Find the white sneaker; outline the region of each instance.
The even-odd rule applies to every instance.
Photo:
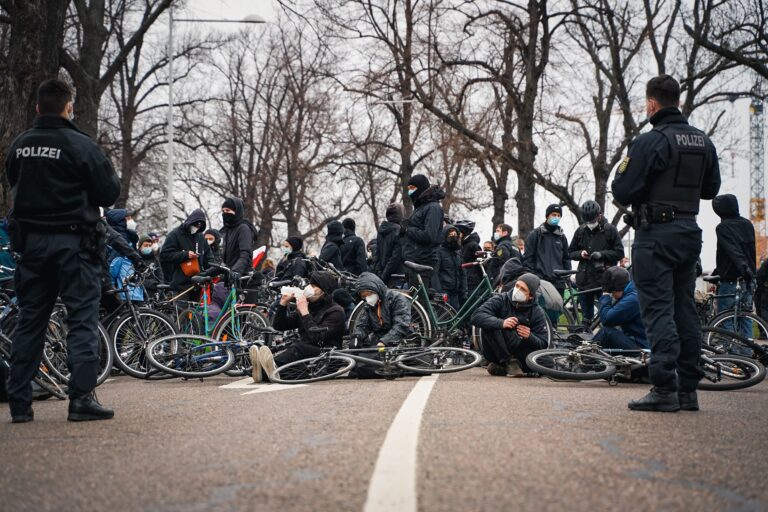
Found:
[[[267,346],[261,346],[259,349],[258,359],[261,367],[265,375],[266,379],[270,379],[275,372],[276,368],[272,352]]]
[[[259,356],[259,346],[254,345],[249,348],[249,354],[252,365],[252,378],[255,383],[261,383],[263,380],[263,374]]]

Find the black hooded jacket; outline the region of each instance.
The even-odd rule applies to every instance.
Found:
[[[370,334],[374,334],[381,343],[397,343],[401,341],[411,333],[411,308],[409,299],[404,295],[388,288],[374,273],[363,273],[358,280],[356,289],[357,293],[364,290],[375,292],[379,297],[379,303],[374,307],[364,305],[364,311],[355,322],[353,334],[356,338],[365,342]]]
[[[377,235],[376,254],[374,261],[374,271],[385,283],[389,283],[392,274],[404,274],[403,265],[401,239],[399,235],[401,224],[387,220],[380,224]]]
[[[541,278],[550,282],[559,288],[564,286],[563,280],[554,275],[554,270],[571,270],[571,263],[568,251],[568,241],[561,228],[550,226],[545,223],[535,229],[528,235],[525,245],[525,254],[523,258],[523,264]]]
[[[207,230],[206,229],[205,234],[210,234],[214,236],[214,242],[209,245],[212,255],[212,263],[218,264],[222,264],[223,261],[222,256],[222,249],[221,245],[222,239],[221,233],[217,230],[211,228]]]
[[[356,235],[355,231],[345,228],[344,233],[343,242],[340,248],[341,259],[344,269],[353,274],[358,275],[364,272],[368,271],[367,262],[367,257],[365,243],[362,238]]]
[[[570,258],[578,262],[576,278],[576,284],[582,289],[596,288],[602,286],[602,277],[606,268],[614,266],[624,257],[624,249],[617,228],[602,217],[593,231],[585,223],[577,229],[568,248]],[[581,251],[586,251],[591,255],[595,253],[600,253],[600,258],[593,258],[586,260],[581,257]]]
[[[516,258],[521,260],[522,256],[517,248],[512,241],[511,236],[507,235],[496,241],[496,247],[492,258],[487,261],[487,271],[492,281],[496,281],[504,264],[511,258]]]
[[[459,251],[459,245],[451,246],[446,239],[451,231],[457,232],[456,228],[451,225],[446,225],[443,230],[443,242],[439,248],[437,254],[437,262],[432,280],[432,286],[437,292],[455,294],[461,299],[465,298],[467,294],[467,285],[466,276],[461,267],[462,261]]]
[[[437,251],[442,241],[442,232],[444,212],[440,202],[446,195],[437,185],[432,185],[418,197],[414,199],[415,210],[408,221],[408,225],[402,241],[402,252],[403,260],[425,265],[434,266],[437,261]]]
[[[298,329],[302,342],[322,347],[341,347],[345,329],[346,319],[344,309],[333,301],[331,296],[325,294],[316,301],[308,303],[309,315],[301,316],[298,311],[289,312],[286,306],[278,305],[273,322],[274,329],[282,331]],[[321,333],[313,334],[308,331],[313,328],[327,328],[328,330]]]
[[[189,259],[188,251],[197,252],[201,271],[207,269],[212,258],[211,250],[204,237],[205,225],[205,215],[202,209],[195,209],[183,223],[168,234],[160,252],[160,260],[163,267],[163,273],[173,290],[183,290],[191,285],[191,278],[184,275],[180,265]],[[203,222],[203,227],[194,235],[190,233],[190,226],[197,222]]]
[[[468,263],[477,261],[477,252],[481,251],[480,238],[478,234],[474,232],[462,240],[461,253],[461,257],[462,263]],[[482,279],[482,271],[477,265],[464,270],[467,282],[467,290],[470,293],[478,286]]]
[[[302,277],[307,277],[309,273],[307,263],[305,260],[306,257],[304,253],[300,251],[293,251],[278,263],[275,273],[275,279],[280,280],[291,279],[295,276]]]
[[[343,243],[344,231],[341,222],[335,221],[331,221],[327,227],[328,233],[326,237],[326,241],[322,247],[320,252],[319,259],[325,262],[330,263],[338,270],[345,270],[341,258],[341,252],[340,248]]]
[[[234,219],[230,224],[225,224],[221,231],[223,239],[223,245],[222,260],[225,266],[243,276],[252,272],[252,266],[254,245],[258,232],[251,222],[244,218],[245,211],[243,201],[239,198],[230,196],[229,200],[234,202],[235,206],[235,214]]]
[[[474,312],[471,318],[471,323],[480,329],[495,330],[501,330],[505,319],[511,317],[517,317],[522,324],[530,328],[531,336],[525,341],[537,349],[543,349],[547,347],[547,321],[545,312],[535,301],[527,303],[519,303],[512,301],[512,290],[506,292],[495,294]]]
[[[731,194],[724,194],[714,198],[712,204],[714,212],[722,219],[716,228],[717,240],[716,265],[715,274],[720,276],[723,281],[732,282],[750,272],[754,277],[756,270],[756,251],[754,226],[749,220],[740,216],[737,198]]]

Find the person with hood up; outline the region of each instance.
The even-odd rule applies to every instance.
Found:
[[[282,331],[298,329],[300,340],[291,344],[288,348],[274,356],[269,348],[265,346],[250,348],[250,354],[253,365],[253,380],[259,382],[273,374],[275,369],[294,361],[318,356],[324,349],[333,347],[340,348],[345,330],[345,314],[343,308],[333,301],[333,294],[338,285],[337,280],[331,273],[324,271],[310,273],[309,283],[300,295],[282,295],[273,320],[273,328]],[[288,305],[295,300],[296,310],[289,313]],[[326,328],[322,332],[312,333],[312,328]]]
[[[283,257],[278,264],[275,273],[275,279],[280,280],[292,279],[294,277],[306,277],[308,273],[308,268],[305,255],[302,251],[303,245],[303,240],[299,237],[291,236],[282,242],[281,249]]]
[[[495,242],[495,246],[493,258],[489,259],[487,265],[488,274],[492,281],[496,281],[503,266],[509,259],[514,258],[521,260],[522,256],[511,238],[512,228],[509,224],[502,223],[497,225],[494,232],[493,238]]]
[[[753,306],[753,283],[756,273],[756,255],[755,232],[752,222],[745,218],[740,216],[737,197],[731,194],[723,194],[715,197],[712,202],[713,210],[722,219],[716,228],[717,241],[716,260],[716,268],[712,275],[719,275],[718,295],[735,294],[737,281],[741,277],[744,281],[742,288],[742,308],[746,311],[751,311]],[[735,297],[724,297],[718,299],[717,309],[719,313],[734,308]],[[740,319],[737,329],[745,337],[753,337],[751,320],[745,319]],[[733,330],[732,321],[727,321],[721,326],[725,329]]]
[[[401,232],[403,236],[402,245],[402,252],[403,260],[422,265],[435,267],[437,261],[437,252],[442,240],[442,232],[444,212],[440,202],[446,195],[437,185],[431,185],[427,177],[421,174],[416,174],[411,177],[408,183],[408,193],[415,208],[410,218],[403,222]],[[405,271],[410,285],[418,286],[417,272],[406,268]],[[420,272],[423,283],[430,284],[433,272],[425,271]]]
[[[496,376],[508,375],[518,377],[531,372],[524,361],[530,353],[547,347],[547,320],[544,311],[536,302],[536,295],[540,285],[540,278],[531,272],[520,276],[511,291],[494,295],[474,312],[471,319],[473,325],[481,329],[482,349],[484,356],[489,363],[487,370],[489,374]]]
[[[164,278],[159,259],[153,248],[154,241],[148,236],[144,236],[139,239],[138,246],[140,256],[144,264],[149,270],[144,280],[143,286],[149,295],[153,295],[157,293],[157,286],[164,283]]]
[[[242,199],[235,197],[227,197],[222,206],[222,218],[224,226],[221,232],[223,239],[222,261],[224,265],[231,270],[231,276],[234,282],[238,281],[240,276],[244,276],[252,273],[254,243],[258,234],[256,229],[251,222],[244,217],[245,211]]]
[[[138,234],[129,228],[129,217],[127,209],[113,209],[106,211],[105,216],[107,224],[125,240],[135,252],[138,239]],[[119,251],[115,251],[111,246],[108,246],[107,251],[108,262],[119,254]],[[136,227],[135,221],[131,223],[131,227]]]
[[[333,220],[327,224],[327,233],[326,240],[320,251],[319,259],[324,262],[332,264],[336,269],[340,271],[344,269],[341,257],[341,252],[340,248],[343,243],[344,233],[344,228],[341,222]]]
[[[401,293],[387,288],[382,280],[372,273],[366,272],[359,276],[355,291],[360,298],[366,302],[365,312],[358,317],[353,330],[353,347],[360,346],[365,347],[374,346],[380,343],[387,345],[395,345],[411,334],[411,309],[409,299]]]
[[[344,230],[343,242],[340,249],[342,263],[345,270],[355,275],[359,275],[364,272],[368,271],[366,255],[366,250],[364,240],[355,234],[356,224],[353,218],[345,218],[342,223]]]
[[[466,275],[461,267],[462,261],[459,252],[460,246],[458,229],[452,225],[446,225],[443,230],[444,241],[438,251],[438,258],[432,283],[432,287],[439,292],[447,295],[448,304],[458,311],[467,297],[467,282]]]
[[[222,246],[221,248],[222,237],[221,233],[217,229],[210,228],[205,231],[204,236],[211,250],[212,256],[212,263],[217,264],[222,264]]]
[[[768,258],[764,258],[756,274],[756,288],[754,297],[756,313],[765,320],[768,320]]]
[[[373,269],[374,263],[374,256],[376,252],[376,246],[377,242],[376,238],[371,239],[367,242],[366,247],[367,266],[369,270]]]
[[[570,256],[568,252],[568,240],[559,225],[562,215],[562,207],[557,204],[550,204],[546,210],[546,221],[540,226],[532,231],[528,236],[525,243],[526,250],[523,259],[523,264],[541,278],[553,283],[562,296],[566,287],[565,280],[555,275],[554,270],[571,270]]]
[[[378,229],[377,235],[376,252],[374,259],[374,271],[388,286],[393,287],[398,284],[391,277],[393,274],[400,275],[404,274],[400,233],[400,224],[402,223],[405,213],[405,209],[403,205],[398,203],[392,203],[387,207],[385,215],[386,220],[381,223]]]
[[[650,349],[642,322],[639,302],[636,290],[627,270],[619,266],[614,266],[607,269],[602,276],[602,286],[603,292],[599,300],[599,315],[602,327],[595,336],[594,340],[599,342],[603,348],[629,350]]]
[[[137,271],[142,271],[145,267],[143,260],[137,259],[136,246],[138,235],[131,229],[136,227],[135,221],[129,226],[130,217],[126,209],[111,209],[104,214],[108,226],[118,234],[117,238],[107,236],[111,243],[107,247],[107,256],[108,268],[111,286],[115,289],[123,288],[123,282]],[[130,300],[136,302],[144,302],[144,294],[141,287],[128,286],[128,292],[119,295],[119,300]],[[105,300],[104,305],[108,311],[114,310],[119,304],[111,300]],[[124,255],[126,245],[131,249],[129,253]]]
[[[206,221],[205,214],[202,209],[195,209],[180,226],[175,228],[168,234],[160,252],[160,260],[163,267],[163,272],[173,291],[180,291],[192,286],[191,277],[187,277],[182,270],[181,264],[194,259],[198,259],[199,266],[201,271],[207,269],[212,259],[212,254],[210,248],[205,239],[204,234],[206,227]]]
[[[478,258],[477,253],[481,251],[480,238],[478,234],[473,231],[475,227],[475,221],[465,220],[463,221],[458,221],[453,225],[459,230],[461,247],[460,252],[462,263],[468,263],[475,262]],[[467,284],[467,293],[471,294],[480,283],[483,275],[481,270],[477,265],[463,270],[466,276]]]

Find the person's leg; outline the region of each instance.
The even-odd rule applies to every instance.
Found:
[[[636,350],[642,348],[636,341],[629,337],[622,331],[620,329],[612,327],[603,327],[594,338],[595,340],[600,342],[601,346],[606,349],[629,350]]]
[[[752,312],[754,307],[753,300],[754,297],[751,285],[745,285],[743,292],[741,310],[743,312]],[[753,333],[753,321],[749,318],[738,318],[739,326],[739,331],[742,336],[749,338],[755,337],[755,333]]]
[[[594,293],[583,293],[578,296],[579,304],[582,314],[582,323],[588,324],[591,323],[594,317]]]
[[[481,329],[482,345],[482,349],[483,355],[488,362],[501,365],[505,364],[512,356],[512,353],[502,330],[492,329]]]
[[[735,301],[735,297],[723,297],[717,299],[717,315],[734,309]],[[735,294],[736,288],[736,282],[731,282],[721,281],[717,289],[717,295],[728,295]],[[733,330],[733,323],[730,319],[721,324],[722,329]]]
[[[274,358],[275,364],[278,368],[291,362],[297,361],[302,359],[306,359],[318,356],[322,353],[322,349],[318,346],[302,342],[294,342],[287,349],[277,354]]]
[[[696,309],[694,294],[696,276],[695,261],[691,261],[686,264],[679,265],[674,271],[674,303],[675,321],[680,342],[680,349],[677,361],[678,385],[678,390],[683,393],[695,391],[698,387],[698,383],[704,374],[700,366],[701,344],[701,330],[700,321]]]
[[[531,369],[527,366],[526,359],[529,354],[535,351],[547,348],[545,344],[538,344],[530,340],[523,340],[519,338],[517,343],[512,343],[511,351],[523,372],[528,373],[532,373]]]

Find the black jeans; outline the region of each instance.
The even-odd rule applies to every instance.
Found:
[[[87,395],[95,388],[99,367],[99,344],[98,319],[100,292],[100,263],[94,254],[82,248],[82,236],[75,234],[49,234],[29,233],[26,239],[26,245],[15,274],[15,285],[21,310],[16,331],[13,337],[10,374],[8,381],[8,394],[12,410],[23,410],[31,404],[32,398],[31,380],[38,371],[44,347],[46,330],[57,296],[61,297],[67,311],[67,339],[68,363],[70,372],[69,391],[70,398],[78,398]]]
[[[504,365],[514,357],[519,363],[524,372],[531,372],[525,361],[527,356],[532,352],[546,348],[531,338],[524,340],[512,329],[481,329],[482,349],[483,355],[485,359],[492,363]]]
[[[321,354],[322,348],[316,345],[299,341],[291,344],[283,351],[277,354],[274,358],[275,363],[278,368],[289,363],[303,359],[315,357]]]

